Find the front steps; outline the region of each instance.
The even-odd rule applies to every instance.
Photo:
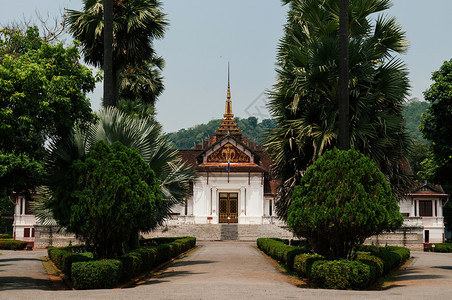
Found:
[[[239,224],[183,224],[179,225],[167,225],[169,226],[159,228],[143,236],[147,238],[156,237],[192,236],[196,237],[199,240],[225,240],[248,241],[255,241],[261,237],[275,237],[285,239],[293,239],[294,235],[287,228],[272,224],[261,224],[257,225]]]

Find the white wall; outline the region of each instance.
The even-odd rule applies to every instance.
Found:
[[[202,173],[194,184],[193,193],[193,213],[196,224],[204,224],[209,222],[208,217],[212,217],[211,223],[216,224],[218,222],[219,192],[236,192],[238,195],[238,212],[240,224],[262,224],[262,219],[264,207],[263,184],[262,173],[251,173],[249,177],[247,173],[229,173],[229,180],[228,175],[225,171],[224,173],[209,173],[208,177],[206,173]]]

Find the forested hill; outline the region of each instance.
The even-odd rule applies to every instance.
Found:
[[[406,121],[406,126],[408,133],[413,139],[415,142],[419,142],[426,143],[427,141],[423,138],[421,133],[419,129],[419,126],[422,120],[422,113],[426,112],[430,105],[430,103],[425,101],[420,101],[415,98],[408,101],[402,113]]]
[[[221,122],[221,119],[210,120],[207,124],[202,124],[186,129],[182,129],[177,132],[169,133],[167,135],[174,143],[178,149],[189,149],[194,148],[195,143],[199,144],[204,140],[208,139],[209,136],[215,136],[215,131],[219,126]],[[257,144],[261,144],[263,142],[264,132],[266,129],[275,127],[274,122],[270,119],[265,119],[258,123],[258,119],[255,117],[250,117],[246,119],[235,118],[239,128],[243,131],[243,136],[247,137],[251,140],[255,140]]]
[[[220,126],[221,119],[214,119],[205,124],[200,124],[187,129],[182,129],[177,132],[169,133],[167,135],[174,143],[178,149],[189,149],[193,148],[195,143],[199,143],[211,136],[215,136],[215,130]],[[403,111],[403,115],[406,120],[406,127],[409,134],[416,142],[426,142],[422,137],[418,127],[422,119],[421,115],[426,111],[430,104],[424,101],[420,101],[416,99],[408,101]],[[251,140],[256,140],[257,145],[263,142],[264,133],[265,129],[274,128],[275,124],[273,120],[269,119],[265,119],[258,123],[258,119],[255,117],[250,117],[246,119],[235,118],[239,128],[243,131],[243,136],[247,137]]]

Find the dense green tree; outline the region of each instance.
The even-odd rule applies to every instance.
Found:
[[[31,27],[25,32],[6,28],[0,29],[0,197],[9,197],[13,191],[26,193],[42,183],[42,164],[45,154],[45,140],[57,140],[69,134],[74,123],[90,122],[94,119],[86,93],[94,90],[96,79],[89,69],[79,63],[79,54],[76,46],[64,48],[62,44],[50,45],[41,39],[37,28]]]
[[[87,155],[73,162],[69,168],[65,179],[68,184],[55,191],[54,195],[64,204],[53,210],[53,215],[59,223],[82,239],[93,252],[96,259],[109,258],[122,252],[122,247],[132,234],[138,231],[149,231],[153,225],[153,219],[148,217],[153,215],[162,200],[159,186],[155,174],[135,149],[128,148],[118,141],[109,146],[104,141],[97,142]]]
[[[49,186],[50,194],[49,198],[45,200],[41,208],[48,208],[52,210],[69,210],[64,198],[57,196],[60,189],[71,184],[67,180],[67,173],[69,168],[76,159],[83,159],[100,140],[110,144],[118,141],[127,147],[136,149],[143,159],[155,173],[164,199],[147,218],[152,220],[152,227],[162,224],[170,215],[174,206],[185,201],[188,191],[189,182],[195,180],[195,173],[193,169],[181,160],[175,147],[163,134],[160,124],[148,117],[143,118],[126,114],[115,108],[106,108],[98,111],[98,121],[87,129],[75,128],[73,133],[66,138],[50,145],[50,156],[45,168],[48,175],[47,185]],[[44,210],[37,214],[39,219],[43,215],[44,219],[48,216]]]
[[[315,252],[332,259],[345,258],[350,258],[354,247],[363,243],[366,238],[384,231],[397,229],[403,224],[403,218],[399,211],[396,198],[392,194],[391,188],[386,179],[374,162],[354,149],[342,151],[335,148],[326,152],[315,162],[309,167],[294,191],[287,220],[289,227],[299,236],[306,237]]]
[[[440,69],[432,74],[432,79],[434,82],[424,94],[425,99],[431,103],[430,107],[427,112],[423,116],[423,120],[421,126],[421,131],[424,137],[432,142],[431,147],[431,155],[423,161],[424,170],[424,174],[431,182],[440,183],[443,187],[446,193],[452,193],[452,178],[450,174],[452,173],[452,59],[444,62]],[[445,223],[447,228],[452,231],[452,203],[449,201],[444,210]]]
[[[0,148],[4,151],[27,154],[34,158],[41,159],[44,154],[44,143],[46,139],[56,139],[68,135],[74,123],[79,122],[91,121],[94,117],[91,111],[89,99],[86,97],[86,93],[94,89],[96,79],[90,70],[78,62],[79,54],[75,46],[64,48],[62,44],[50,45],[42,41],[39,37],[37,28],[29,28],[26,33],[4,30],[0,31],[0,127]]]
[[[166,16],[161,10],[161,2],[157,0],[113,0],[113,75],[116,79],[114,89],[116,94],[115,99],[121,97],[130,99],[130,92],[138,92],[134,97],[146,100],[141,93],[144,89],[149,93],[156,91],[158,93],[154,96],[146,95],[154,101],[159,92],[154,88],[161,83],[161,76],[154,74],[158,71],[159,65],[154,63],[156,58],[153,43],[154,39],[163,37],[167,24]],[[81,50],[87,63],[103,68],[103,53],[104,45],[103,0],[83,0],[84,6],[82,11],[67,10],[66,24],[73,37],[82,43]],[[148,85],[137,89],[133,87],[141,83]],[[120,86],[127,87],[119,91]],[[127,85],[123,85],[126,78]]]
[[[432,73],[432,79],[434,82],[427,91],[424,92],[425,99],[431,103],[430,107],[427,112],[423,116],[423,121],[421,126],[421,130],[424,137],[432,142],[433,163],[438,167],[435,169],[433,179],[438,183],[442,184],[448,191],[452,191],[452,180],[450,175],[452,172],[452,59],[449,61],[445,61],[439,70]]]
[[[267,139],[266,146],[274,163],[275,175],[280,181],[277,205],[277,214],[286,219],[293,189],[309,166],[327,150],[337,145],[338,123],[338,96],[339,88],[338,51],[339,3],[335,0],[285,0],[290,7],[284,36],[280,42],[278,57],[277,82],[270,94],[269,108],[277,124],[277,128],[271,131]],[[391,4],[391,0],[351,0],[349,4],[349,68],[350,144],[373,160],[391,183],[395,194],[403,194],[411,181],[402,166],[410,144],[410,140],[404,128],[404,121],[402,115],[403,103],[408,94],[409,82],[405,65],[396,57],[407,49],[405,35],[394,18],[379,13],[389,8]]]

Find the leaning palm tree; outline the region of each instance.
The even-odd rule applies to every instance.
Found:
[[[41,206],[43,219],[46,219],[45,208],[49,209],[59,225],[64,227],[68,219],[68,209],[63,202],[66,195],[62,195],[61,188],[71,183],[66,182],[67,175],[73,162],[84,157],[100,140],[110,144],[118,141],[130,148],[135,148],[156,174],[159,182],[164,201],[161,206],[156,209],[154,216],[148,216],[154,220],[154,227],[164,224],[165,220],[169,218],[175,205],[183,203],[187,196],[189,182],[194,180],[195,172],[192,167],[181,160],[175,147],[165,136],[160,125],[154,119],[130,116],[112,107],[99,110],[97,122],[87,127],[76,127],[71,135],[66,138],[51,144],[49,148],[49,157],[46,164],[48,196],[44,201],[45,205]]]
[[[113,0],[113,77],[116,78],[115,85],[115,98],[118,99],[119,89],[119,74],[128,66],[140,66],[151,63],[155,53],[153,46],[153,40],[164,37],[165,29],[168,24],[165,14],[161,12],[161,2],[157,0]],[[104,43],[103,32],[104,27],[103,18],[103,0],[83,0],[84,6],[82,11],[71,10],[67,10],[67,16],[65,20],[69,31],[73,37],[81,42],[81,50],[87,63],[91,64],[97,67],[103,67],[103,47]]]
[[[287,218],[287,210],[291,202],[292,190],[308,167],[327,150],[337,146],[339,77],[338,63],[339,41],[338,37],[339,21],[339,4],[337,0],[284,0],[290,7],[285,33],[280,43],[278,57],[278,77],[270,96],[269,108],[277,124],[277,128],[269,132],[266,143],[267,149],[274,163],[274,175],[280,180],[279,197],[277,204],[277,212],[281,218]],[[407,45],[404,33],[394,18],[382,15],[372,16],[389,8],[391,4],[390,0],[350,0],[349,43],[349,57],[350,145],[375,161],[390,182],[396,194],[402,193],[411,181],[402,168],[411,141],[405,131],[402,113],[402,106],[409,90],[409,83],[405,65],[395,56],[406,50]]]

